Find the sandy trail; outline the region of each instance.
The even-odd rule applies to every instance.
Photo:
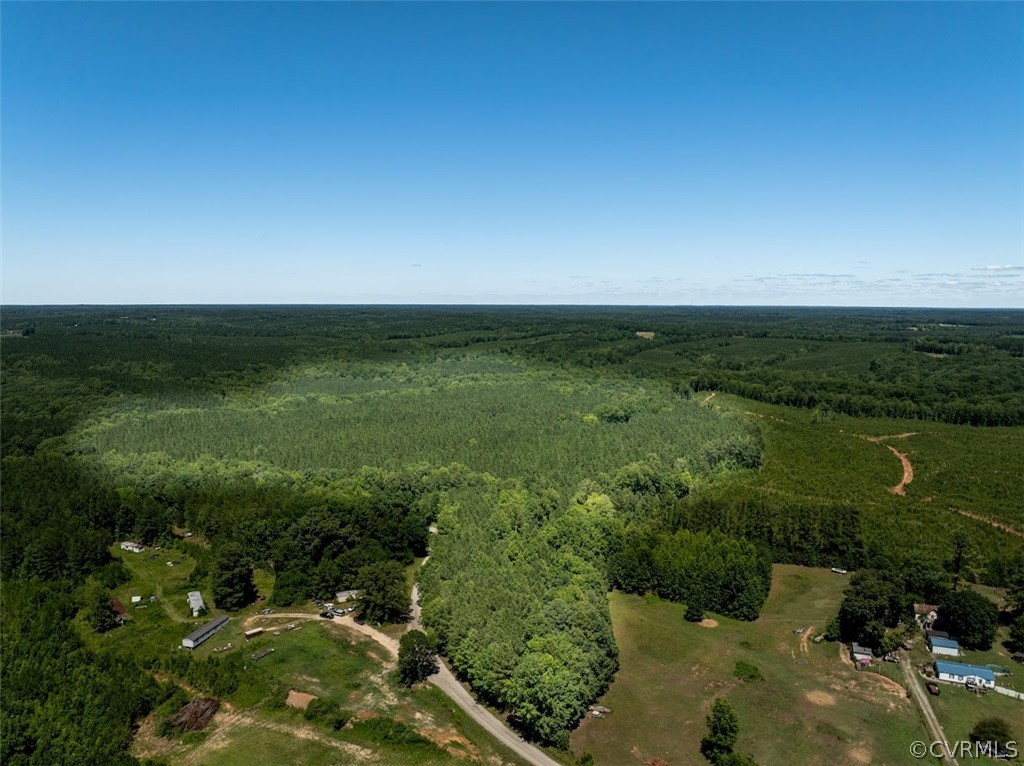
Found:
[[[859,437],[873,443],[877,443],[891,439],[900,439],[907,438],[918,435],[919,432],[905,432],[905,433],[877,436],[871,436],[858,434]]]
[[[182,762],[186,766],[191,766],[203,763],[209,753],[227,746],[230,742],[230,732],[238,726],[265,729],[301,739],[311,740],[344,752],[360,761],[375,761],[379,758],[373,751],[355,744],[341,741],[330,737],[316,730],[313,726],[289,724],[257,717],[235,710],[222,710],[213,718],[216,728],[202,745],[191,752]]]
[[[1008,524],[974,512],[961,509],[953,509],[958,513],[964,516],[989,525],[1007,533],[1024,538],[1024,531]]]
[[[948,742],[945,733],[933,711],[931,704],[914,672],[909,658],[905,653],[901,653],[899,664],[908,689],[922,714],[932,741],[943,742]],[[942,761],[949,766],[959,766],[957,760],[948,754],[943,754]]]
[[[900,452],[890,445],[886,445],[891,452],[898,457],[902,464],[903,470],[903,476],[901,481],[889,490],[893,493],[900,496],[905,496],[905,487],[913,481],[914,475],[913,467],[906,455]]]

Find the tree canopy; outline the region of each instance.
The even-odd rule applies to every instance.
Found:
[[[397,671],[401,683],[407,686],[423,681],[438,671],[437,652],[436,642],[420,630],[411,630],[402,635],[399,643],[398,666]]]
[[[982,595],[972,590],[965,589],[950,592],[940,604],[938,624],[952,635],[956,636],[962,646],[969,649],[982,650],[991,648],[998,626],[998,611],[995,605]]]

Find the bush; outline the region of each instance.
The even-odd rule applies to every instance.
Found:
[[[434,746],[432,742],[419,734],[407,724],[385,717],[377,717],[365,720],[361,720],[353,725],[354,730],[361,734],[370,741],[380,744],[405,745],[425,745]]]
[[[352,716],[352,712],[342,708],[339,704],[326,699],[316,698],[311,701],[306,708],[303,715],[306,720],[322,723],[335,730],[343,729]]]
[[[746,682],[764,681],[764,678],[757,667],[743,661],[737,661],[734,670],[734,676]]]

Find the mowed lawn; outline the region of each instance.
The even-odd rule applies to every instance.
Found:
[[[620,654],[620,669],[612,686],[599,703],[614,711],[604,719],[586,719],[572,735],[571,746],[576,754],[591,753],[599,766],[641,765],[658,756],[673,766],[707,763],[698,749],[706,730],[706,716],[715,697],[726,698],[737,711],[740,723],[739,750],[752,755],[760,765],[907,764],[909,743],[926,737],[917,712],[901,686],[875,674],[858,672],[841,657],[837,644],[816,644],[793,633],[797,627],[813,627],[812,634],[820,633],[839,605],[848,577],[817,569],[776,564],[771,593],[761,618],[752,624],[712,615],[718,627],[705,627],[684,622],[684,606],[652,598],[612,593],[609,601]],[[764,680],[742,681],[733,674],[738,660],[756,666]]]

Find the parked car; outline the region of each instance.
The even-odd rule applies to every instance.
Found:
[[[334,615],[331,613],[327,611],[323,611],[318,615],[322,618],[329,619],[334,619]]]
[[[935,682],[927,682],[926,686],[930,694],[936,696],[940,695],[940,689],[939,685]]]

